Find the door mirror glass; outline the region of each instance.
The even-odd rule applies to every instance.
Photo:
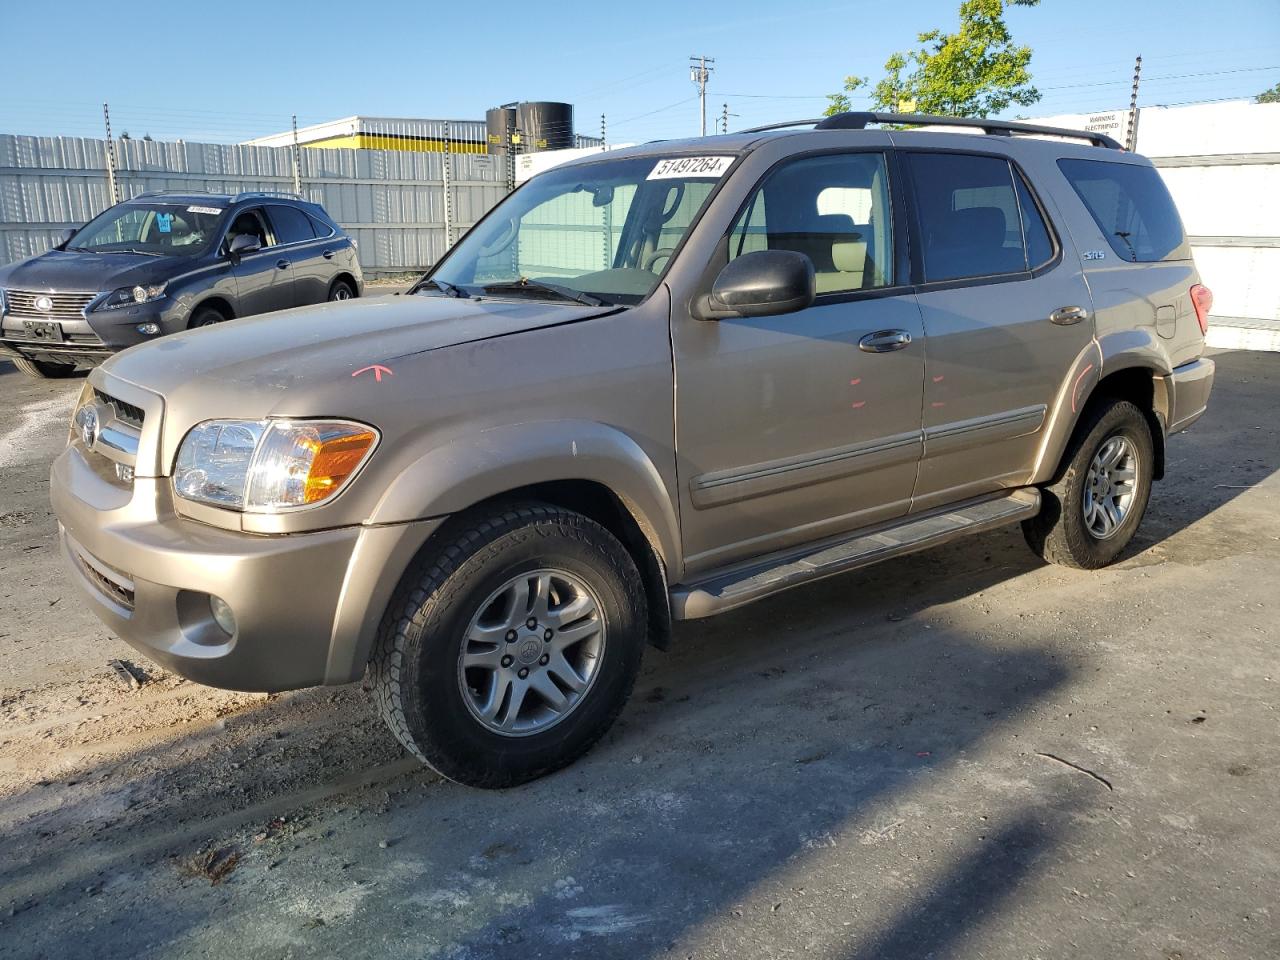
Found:
[[[232,256],[237,257],[250,253],[259,251],[262,247],[261,241],[258,237],[248,234],[239,234],[233,237],[229,245],[229,252]]]
[[[735,316],[758,317],[781,315],[804,309],[812,305],[816,296],[815,273],[812,261],[804,254],[782,250],[768,250],[746,253],[730,261],[721,271],[714,282],[711,295],[701,298],[697,312],[701,319],[716,319]]]

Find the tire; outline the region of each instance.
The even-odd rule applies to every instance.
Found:
[[[1140,524],[1150,498],[1155,457],[1150,424],[1143,412],[1130,401],[1112,399],[1099,403],[1085,417],[1065,455],[1057,481],[1042,490],[1042,512],[1022,524],[1024,535],[1031,549],[1048,562],[1080,569],[1098,569],[1115,561],[1131,541]],[[1090,470],[1097,457],[1103,468],[1098,488],[1104,496],[1095,496]],[[1109,491],[1128,491],[1128,498],[1122,510],[1116,505],[1126,498],[1110,496]],[[1119,459],[1109,467],[1104,463],[1120,450]],[[1111,486],[1113,473],[1120,477],[1115,486]],[[1115,511],[1101,506],[1110,503]]]
[[[18,370],[31,377],[39,379],[64,379],[74,376],[77,371],[76,365],[49,361],[41,361],[24,358],[12,357],[11,360]]]
[[[351,284],[344,280],[335,280],[329,290],[328,301],[333,302],[354,299],[356,294]]]
[[[193,329],[210,326],[223,322],[228,318],[222,312],[211,306],[198,308],[194,313],[188,323],[188,329]]]
[[[370,665],[370,688],[381,716],[409,752],[449,780],[480,788],[508,788],[557,770],[579,758],[609,729],[628,699],[637,677],[647,636],[646,596],[634,559],[611,533],[579,513],[527,502],[465,520],[435,548],[422,555],[406,573],[383,618]],[[538,606],[532,587],[545,576],[551,579],[550,608]],[[556,711],[540,692],[550,682],[563,698],[576,698]],[[557,666],[577,657],[573,680],[583,688],[574,693]],[[529,603],[519,608],[521,580],[530,588]],[[513,714],[517,685],[527,690]],[[527,684],[511,673],[522,668],[529,675]],[[490,704],[498,706],[490,720],[481,719]],[[508,677],[510,694],[494,693]],[[563,661],[551,659],[564,641]],[[485,660],[487,665],[469,670],[472,661]],[[578,611],[594,605],[586,620]],[[550,628],[565,626],[562,638]]]

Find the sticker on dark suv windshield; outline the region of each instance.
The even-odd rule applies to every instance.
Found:
[[[169,213],[157,213],[156,218],[157,229],[161,233],[167,234],[171,232],[172,219],[173,215]]]
[[[709,156],[707,157],[684,157],[665,159],[658,162],[648,176],[647,180],[682,178],[708,178],[717,179],[725,173],[733,161],[733,157],[721,156]]]
[[[223,212],[223,208],[219,208],[204,206],[188,206],[187,212],[205,214],[215,216],[219,215]]]

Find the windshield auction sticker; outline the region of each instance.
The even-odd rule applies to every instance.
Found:
[[[734,158],[727,156],[710,156],[706,157],[680,157],[661,160],[655,166],[646,179],[651,180],[683,178],[705,178],[718,179],[727,171]]]
[[[223,208],[204,206],[194,206],[188,206],[187,211],[193,213],[205,214],[215,216],[219,215],[223,212]]]

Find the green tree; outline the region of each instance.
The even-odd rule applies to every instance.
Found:
[[[1280,83],[1278,83],[1271,88],[1259,94],[1255,98],[1255,102],[1260,103],[1280,103]]]
[[[872,107],[882,110],[906,110],[939,115],[985,117],[1014,105],[1030,106],[1041,98],[1031,81],[1029,68],[1032,52],[1029,46],[1015,44],[1003,16],[1009,6],[1035,6],[1040,0],[963,0],[959,9],[959,30],[949,34],[937,29],[918,34],[919,49],[892,54],[885,63],[885,76],[870,89]],[[866,78],[846,77],[842,93],[829,95],[828,115],[850,109],[850,95],[868,85]]]

